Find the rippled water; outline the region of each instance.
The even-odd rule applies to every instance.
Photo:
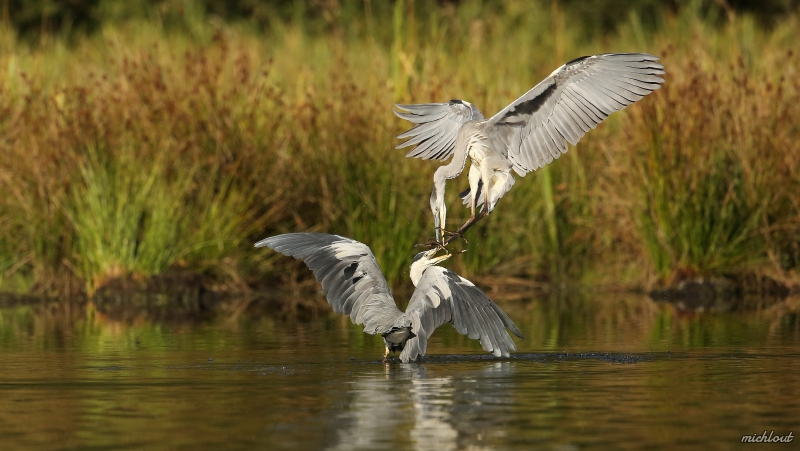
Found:
[[[200,323],[117,322],[79,306],[48,305],[0,310],[0,449],[330,449],[334,450],[587,449],[741,449],[741,436],[773,431],[777,434],[800,433],[800,301],[790,300],[749,312],[718,314],[684,314],[640,296],[575,297],[524,300],[500,303],[526,336],[511,359],[496,359],[483,353],[478,343],[459,335],[448,325],[438,329],[429,343],[429,356],[420,363],[383,365],[378,361],[384,349],[380,338],[368,336],[342,318],[331,315],[307,322],[227,316]]]

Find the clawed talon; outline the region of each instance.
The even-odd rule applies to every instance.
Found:
[[[416,247],[427,247],[431,249],[437,249],[437,251],[443,251],[448,255],[457,255],[466,252],[466,249],[453,253],[446,247],[449,243],[459,238],[463,240],[468,245],[471,243],[463,236],[464,230],[460,229],[454,232],[441,229],[437,229],[449,237],[442,242],[438,242],[435,238],[428,239],[425,243],[418,243],[413,246]]]
[[[435,248],[439,250],[443,250],[448,254],[450,254],[450,251],[444,246],[446,245],[440,242],[439,242],[434,239],[430,239],[425,243],[419,243],[414,245],[414,247],[427,247],[431,249]]]
[[[443,244],[446,245],[455,240],[460,238],[464,241],[466,245],[470,244],[468,239],[464,236],[464,231],[463,231],[459,229],[460,230],[458,230],[454,232],[447,232],[448,235],[449,233],[449,237],[445,240]]]
[[[460,238],[468,245],[470,244],[464,235],[464,230],[460,229],[454,231],[448,231],[444,229],[439,228],[439,229],[443,235],[448,235],[448,238],[444,241],[442,245],[445,246],[456,239]]]

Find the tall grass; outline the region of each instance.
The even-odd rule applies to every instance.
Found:
[[[669,81],[662,93],[632,112],[622,159],[630,174],[621,180],[638,195],[628,207],[646,251],[660,277],[666,281],[691,275],[738,271],[757,267],[769,260],[777,271],[793,267],[798,231],[800,180],[797,176],[799,149],[795,141],[799,130],[797,58],[788,44],[789,27],[796,26],[796,17],[782,24],[769,35],[758,35],[750,18],[744,17],[722,30],[710,29],[704,24],[680,18],[670,25],[666,33],[693,32],[701,44],[688,51],[667,47],[666,60],[672,62]]]
[[[462,273],[545,277],[554,281],[627,279],[640,284],[686,276],[756,270],[793,276],[800,261],[800,202],[797,56],[791,53],[799,14],[792,14],[766,31],[745,15],[721,24],[693,6],[662,16],[650,30],[634,14],[612,35],[587,36],[568,26],[574,20],[554,2],[511,1],[500,4],[469,1],[453,6],[420,1],[365,2],[363,12],[349,3],[324,15],[327,25],[311,32],[302,21],[273,23],[266,32],[212,20],[193,8],[176,27],[159,18],[105,27],[89,37],[68,41],[56,36],[34,49],[4,28],[0,35],[0,288],[55,294],[94,290],[112,276],[148,276],[176,266],[199,270],[231,288],[284,270],[273,253],[253,252],[251,242],[272,234],[305,229],[344,234],[370,244],[392,285],[404,281],[414,244],[430,238],[432,226],[428,204],[435,163],[404,158],[393,137],[407,126],[390,113],[393,102],[431,102],[463,97],[492,115],[569,58],[604,51],[644,51],[661,55],[669,73],[664,88],[606,121],[555,163],[518,181],[493,214],[469,232],[469,252],[450,262]],[[458,206],[456,194],[467,185],[465,177],[449,182],[450,228],[466,220],[469,210]]]

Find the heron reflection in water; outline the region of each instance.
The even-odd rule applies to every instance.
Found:
[[[365,333],[382,335],[386,348],[383,360],[385,362],[390,352],[400,351],[400,360],[405,363],[425,355],[429,338],[434,330],[446,322],[451,323],[458,332],[479,340],[484,350],[506,358],[516,347],[505,328],[521,339],[523,336],[508,316],[474,284],[437,264],[452,256],[449,252],[437,257],[438,249],[417,253],[410,267],[411,281],[416,288],[404,313],[397,308],[389,287],[369,247],[362,243],[342,236],[319,233],[290,233],[264,239],[255,244],[256,247],[268,247],[285,255],[301,259],[314,273],[335,313],[348,315],[354,324],[363,324]]]
[[[428,371],[425,365],[403,367],[383,374],[375,373],[354,378],[344,408],[337,408],[334,419],[337,438],[328,450],[356,450],[397,449],[398,443],[409,442],[408,448],[420,451],[444,451],[474,448],[477,440],[484,440],[489,450],[508,426],[499,412],[508,410],[514,402],[514,379],[515,365],[511,362],[496,362],[487,365],[477,359],[466,364],[449,361],[443,365],[453,366],[444,371]]]

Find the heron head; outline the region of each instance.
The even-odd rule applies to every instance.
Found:
[[[453,255],[449,253],[436,257],[436,255],[440,250],[438,247],[430,250],[418,253],[413,259],[410,269],[410,274],[413,285],[416,287],[425,270],[426,269],[439,263],[451,257]]]

